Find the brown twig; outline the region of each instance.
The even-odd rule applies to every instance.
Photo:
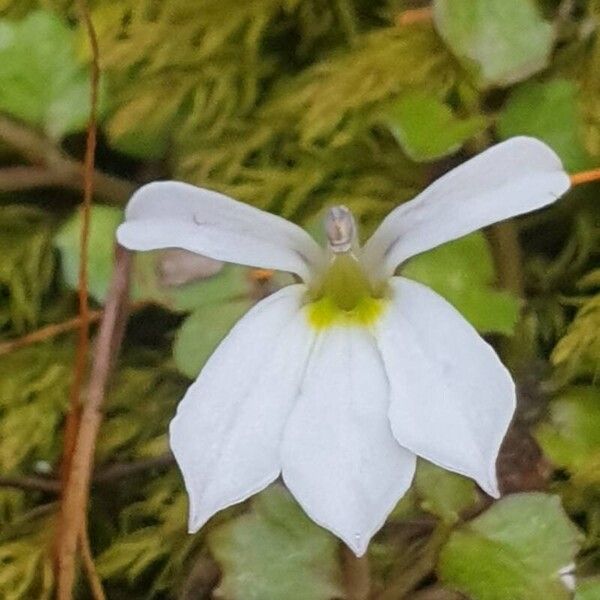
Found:
[[[90,591],[94,600],[106,600],[106,596],[103,589],[102,583],[95,564],[89,538],[87,522],[87,517],[86,517],[80,534],[81,552],[82,562],[87,578],[90,587]]]
[[[61,186],[65,185],[65,175],[60,171],[52,170],[45,167],[31,166],[15,166],[0,168],[0,192],[11,192],[37,188]]]
[[[92,479],[92,485],[104,485],[119,481],[124,478],[135,476],[152,469],[162,469],[170,467],[176,463],[173,454],[168,452],[162,455],[136,461],[117,463],[106,466],[94,472]],[[61,492],[61,484],[59,479],[39,476],[0,476],[0,487],[16,489],[26,491],[37,491],[56,494]]]
[[[508,220],[504,222],[495,224],[486,230],[487,238],[493,255],[498,282],[502,288],[511,292],[519,298],[523,298],[525,294],[524,274],[522,268],[523,260],[522,251],[519,239],[517,226],[513,220]]]
[[[74,452],[62,501],[58,532],[57,556],[58,568],[58,600],[71,600],[74,581],[77,547],[85,520],[96,441],[102,418],[102,407],[113,362],[121,343],[126,319],[128,289],[131,267],[131,254],[123,248],[117,247],[114,273],[111,282],[103,316],[100,326],[87,394],[87,398],[83,408]]]
[[[4,116],[0,116],[0,138],[9,144],[34,166],[21,166],[0,168],[0,192],[6,192],[56,186],[79,191],[82,189],[82,163],[65,154],[53,141],[33,130]],[[93,170],[93,185],[96,195],[109,202],[123,203],[131,196],[136,186],[130,182],[98,170]]]
[[[74,330],[80,327],[81,323],[81,316],[77,316],[60,323],[51,324],[18,338],[0,343],[0,356],[20,349],[36,343],[42,342],[60,335]],[[89,323],[99,321],[103,313],[101,310],[89,311]]]
[[[75,330],[79,328],[81,324],[81,316],[78,315],[63,322],[51,324],[43,327],[26,335],[0,343],[0,356],[1,356],[34,344],[43,342],[58,336]],[[89,324],[95,323],[100,320],[103,314],[103,310],[93,310],[89,312]],[[130,312],[136,311],[151,305],[152,301],[138,301],[130,305]]]
[[[94,475],[93,480],[93,484],[102,484],[139,474],[151,469],[169,467],[175,464],[174,456],[169,452],[156,457],[125,463],[117,463],[104,468]]]
[[[0,476],[0,487],[9,488],[25,491],[37,491],[56,494],[60,492],[60,482],[55,479],[37,476]]]
[[[428,7],[417,8],[404,11],[399,14],[396,18],[396,24],[400,26],[405,26],[417,23],[429,22],[432,20],[433,16],[431,7],[427,6]]]
[[[61,478],[66,486],[74,451],[81,413],[81,391],[86,377],[89,346],[90,318],[88,291],[88,251],[93,193],[93,183],[97,130],[97,114],[98,90],[100,74],[98,42],[85,0],[80,0],[78,7],[86,28],[92,51],[90,75],[90,112],[87,130],[86,147],[83,174],[82,222],[80,234],[79,255],[78,290],[79,312],[80,321],[72,384],[70,389],[69,410],[67,415],[64,433],[63,452],[61,467]]]
[[[583,184],[600,180],[600,168],[591,170],[575,173],[570,176],[571,184],[575,186]]]

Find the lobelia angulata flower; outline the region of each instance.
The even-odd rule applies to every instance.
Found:
[[[190,502],[189,530],[194,533],[216,512],[247,499],[280,477],[311,519],[343,540],[359,557],[412,482],[417,456],[475,480],[484,491],[496,498],[499,494],[495,464],[499,448],[515,410],[515,389],[510,375],[493,350],[449,303],[425,286],[394,274],[400,264],[417,254],[501,220],[549,205],[569,188],[570,181],[555,153],[535,138],[518,137],[496,145],[441,177],[414,199],[393,210],[363,247],[359,247],[353,218],[346,207],[331,208],[326,221],[328,247],[323,249],[303,230],[288,221],[212,191],[177,182],[154,182],[134,193],[118,232],[119,243],[132,250],[180,248],[223,261],[290,272],[303,281],[282,289],[258,303],[238,322],[213,354],[181,402],[170,426],[170,444],[183,475]]]

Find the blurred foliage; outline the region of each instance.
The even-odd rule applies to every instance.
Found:
[[[518,300],[508,292],[494,288],[495,276],[492,256],[483,234],[476,233],[446,244],[412,259],[403,270],[403,274],[427,285],[440,294],[456,307],[475,328],[484,333],[498,332],[505,334],[511,334],[518,318],[519,306]]]
[[[437,516],[446,523],[453,524],[459,520],[461,513],[472,508],[477,504],[478,498],[474,482],[462,476],[445,470],[421,459],[418,464],[413,487],[416,493],[420,507],[424,510]]]
[[[519,135],[538,136],[554,148],[571,172],[600,165],[600,2],[596,0],[435,0],[432,4],[381,0],[162,0],[95,0],[90,3],[99,39],[102,71],[99,167],[136,183],[170,176],[217,189],[300,223],[318,236],[316,219],[328,204],[345,204],[358,215],[363,240],[393,207],[417,194],[431,180],[492,141]],[[498,260],[484,233],[473,234],[412,259],[401,272],[434,288],[496,345],[523,380],[518,424],[535,436],[551,472],[538,492],[522,491],[490,505],[471,481],[420,460],[415,482],[369,549],[372,594],[392,592],[407,581],[453,598],[456,589],[473,600],[566,599],[574,576],[578,600],[600,598],[600,399],[599,184],[579,187],[554,208],[517,221],[522,256],[510,256],[525,277],[522,299],[500,288],[496,268]],[[92,546],[109,598],[353,599],[336,539],[310,522],[278,483],[242,506],[221,512],[196,536],[186,534],[187,502],[178,472],[166,463],[93,486],[90,519]],[[136,255],[133,278],[134,313],[109,395],[97,450],[98,468],[166,457],[168,424],[178,401],[217,343],[252,303],[291,280],[286,277],[208,261],[175,250]],[[0,0],[0,113],[45,134],[64,151],[80,159],[87,119],[90,49],[73,0]],[[13,169],[26,168],[31,156],[2,142],[0,153],[0,346],[40,327],[75,317],[81,221],[72,192],[2,188]],[[57,476],[76,336],[42,333],[42,342],[0,352],[0,476]],[[0,597],[14,600],[52,598],[53,493],[1,489],[0,494]],[[90,294],[97,309],[105,302],[113,262],[114,234],[123,212],[113,204],[93,207],[89,255]],[[416,6],[431,5],[431,17],[407,23],[401,13]],[[82,579],[77,597],[89,597]]]
[[[36,598],[36,600],[48,600],[53,597],[53,583],[54,579],[50,546],[54,529],[53,519],[43,514],[40,518],[24,518],[3,529],[0,535],[0,562],[2,569],[0,576],[0,590],[4,599],[9,600],[18,600],[22,598]]]
[[[578,386],[567,389],[550,404],[550,419],[540,424],[536,431],[536,436],[544,450],[554,464],[567,470],[579,480],[587,479],[592,483],[600,483],[600,434],[600,388],[589,386]]]
[[[254,499],[252,512],[234,519],[212,531],[208,541],[209,547],[217,559],[223,566],[225,574],[216,592],[221,597],[231,600],[278,600],[282,598],[293,598],[299,600],[325,600],[343,595],[340,583],[341,576],[336,558],[337,545],[332,537],[317,526],[305,515],[297,504],[282,487],[274,486]]]
[[[594,165],[586,150],[583,137],[583,118],[578,109],[578,94],[574,82],[560,79],[555,79],[547,82],[529,82],[517,87],[508,100],[498,120],[498,134],[504,139],[517,135],[529,135],[541,139],[554,148],[561,158],[566,168],[570,171],[586,170]]]
[[[571,377],[589,376],[596,380],[600,373],[600,337],[598,333],[600,329],[600,294],[597,294],[586,300],[576,314],[565,335],[556,346],[552,355],[552,360],[554,364],[565,369]]]
[[[151,572],[153,576],[150,585],[145,588],[144,597],[155,597],[165,590],[176,587],[178,577],[185,564],[185,560],[198,545],[199,539],[186,535],[186,498],[183,492],[178,478],[173,473],[148,483],[132,497],[133,501],[120,513],[118,527],[119,537],[98,557],[98,568],[103,578],[126,584],[134,590],[136,580]]]
[[[454,153],[461,148],[464,143],[485,128],[486,122],[483,117],[477,116],[466,119],[459,119],[453,113],[450,107],[435,97],[419,90],[405,93],[391,108],[386,116],[387,124],[406,154],[415,161],[426,161],[438,159]]]
[[[559,497],[532,493],[512,495],[501,500],[482,515],[474,519],[466,526],[454,531],[441,553],[439,569],[441,578],[477,600],[533,600],[542,597],[554,600],[567,600],[572,595],[560,579],[560,571],[572,564],[577,551],[580,534],[561,508]]]
[[[74,43],[75,33],[57,16],[41,11],[34,11],[20,21],[4,19],[0,23],[0,111],[40,127],[50,136],[57,138],[84,128],[88,120],[90,107],[89,98],[89,70],[86,64],[77,60]],[[100,113],[103,108],[103,96],[101,92]]]
[[[5,300],[0,306],[0,328],[21,332],[39,323],[43,297],[51,284],[54,259],[51,252],[52,232],[47,223],[46,214],[33,208],[18,205],[0,206],[0,219],[2,223],[2,235],[0,241],[0,293]]]

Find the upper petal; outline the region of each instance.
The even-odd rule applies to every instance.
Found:
[[[516,137],[490,148],[444,175],[411,201],[401,205],[389,214],[365,245],[363,257],[364,263],[369,270],[375,269],[379,277],[387,278],[392,275],[397,266],[410,257],[499,221],[538,209],[553,202],[570,187],[570,180],[557,155],[541,141],[526,137]]]
[[[389,413],[392,429],[398,442],[415,453],[440,466],[475,479],[486,492],[493,496],[498,495],[495,463],[500,445],[514,413],[515,391],[512,378],[493,350],[449,303],[423,285],[403,278],[393,278],[391,284],[393,292],[392,306],[376,327],[376,336],[384,361],[391,388]]]
[[[130,199],[126,212],[126,221],[118,229],[117,236],[120,244],[132,250],[147,250],[173,247],[181,248],[220,260],[251,266],[294,272],[307,281],[311,272],[319,266],[322,254],[318,245],[304,230],[282,218],[237,201],[213,191],[174,181],[151,183],[140,188]]]
[[[261,490],[278,477],[280,470],[280,445],[284,425],[296,397],[314,335],[308,327],[301,311],[301,299],[306,287],[294,285],[283,289],[259,303],[236,325],[210,358],[196,381],[187,391],[170,426],[170,444],[182,472],[190,500],[190,531],[196,531],[216,512]]]
[[[415,467],[415,456],[399,446],[393,437],[387,416],[388,400],[388,386],[382,363],[372,337],[367,330],[359,327],[330,327],[320,333],[310,357],[299,397],[285,430],[282,455],[282,473],[285,483],[304,509],[313,520],[344,540],[358,556],[366,551],[370,539],[383,524],[388,514],[411,484]]]

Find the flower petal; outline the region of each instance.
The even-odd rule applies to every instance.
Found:
[[[235,326],[208,361],[197,380],[187,391],[170,426],[170,444],[182,472],[190,500],[189,530],[194,533],[217,511],[243,500],[264,488],[279,476],[281,437],[286,420],[296,397],[314,335],[307,325],[299,305],[306,286],[294,285],[283,289],[259,303]]]
[[[371,334],[365,329],[357,327],[332,327],[322,332],[318,338],[309,360],[300,395],[284,433],[282,456],[282,473],[285,483],[307,513],[313,520],[339,537],[359,556],[365,552],[370,539],[383,524],[387,516],[411,484],[415,467],[415,456],[399,446],[393,437],[387,416],[389,390],[382,363]]]
[[[213,191],[174,181],[151,183],[140,188],[131,198],[126,211],[126,222],[119,227],[117,235],[120,244],[132,250],[148,250],[174,247],[181,248],[204,255],[214,259],[246,265],[292,272],[307,280],[312,270],[318,268],[322,254],[318,245],[305,231],[285,219],[240,202]]]
[[[493,350],[451,305],[425,286],[403,278],[393,278],[391,284],[393,291],[392,307],[376,326],[376,335],[390,383],[391,395],[389,414],[393,433],[400,444],[437,465],[473,478],[489,494],[497,498],[498,490],[495,464],[500,445],[509,425],[515,409],[515,390],[512,378]]]
[[[398,265],[410,257],[499,221],[538,209],[552,203],[570,187],[570,180],[557,155],[547,146],[536,138],[514,137],[487,150],[444,175],[411,201],[401,205],[389,214],[364,247],[363,260],[368,272],[375,271],[378,278],[386,278],[392,275]]]

